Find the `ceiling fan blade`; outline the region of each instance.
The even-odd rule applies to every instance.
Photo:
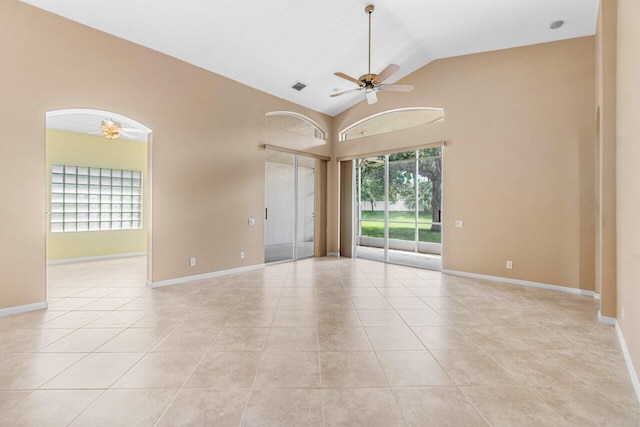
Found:
[[[341,92],[329,95],[331,96],[329,97],[335,97],[340,96],[347,93],[351,92],[358,91],[362,90],[364,88],[356,88],[358,89],[353,89],[346,91]]]
[[[143,130],[134,128],[122,128],[121,130],[125,132],[132,133],[144,133],[146,134],[147,132]]]
[[[340,72],[336,72],[335,75],[339,77],[352,82],[360,86],[362,86],[365,84],[359,80]]]
[[[409,92],[413,91],[414,87],[413,85],[381,85],[377,88],[381,91],[396,92]]]
[[[79,122],[71,120],[64,120],[70,123],[78,124],[81,125],[95,128],[99,128],[102,126],[96,125],[85,123]]]
[[[366,93],[366,95],[367,103],[370,105],[377,103],[377,98],[376,91],[372,90],[368,90]]]
[[[386,68],[381,71],[375,78],[375,82],[379,84],[383,82],[392,75],[396,73],[400,68],[398,65],[394,64],[389,64]]]
[[[97,135],[102,134],[102,131],[92,131],[94,132],[90,132],[87,134],[92,135]]]

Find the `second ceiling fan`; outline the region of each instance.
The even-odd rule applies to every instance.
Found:
[[[368,54],[368,73],[361,76],[357,79],[340,72],[333,73],[337,76],[357,84],[359,87],[354,89],[330,95],[330,97],[336,97],[347,93],[364,90],[368,104],[373,104],[377,102],[377,97],[376,93],[379,91],[400,92],[412,92],[414,85],[403,85],[383,84],[384,81],[399,70],[399,66],[395,64],[390,64],[378,74],[371,74],[371,16],[374,10],[374,5],[368,5],[365,9],[369,19]]]

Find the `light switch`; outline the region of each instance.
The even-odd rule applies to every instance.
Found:
[[[250,226],[254,226],[256,225],[256,221],[255,218],[249,218],[248,221],[248,225]]]
[[[458,228],[463,228],[463,220],[456,220],[455,223],[455,227]]]

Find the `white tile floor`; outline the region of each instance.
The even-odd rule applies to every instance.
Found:
[[[350,426],[439,425],[640,425],[640,410],[612,327],[597,322],[593,298],[449,276],[440,273],[361,260],[323,258],[270,266],[262,270],[152,290],[144,287],[145,258],[135,258],[52,266],[49,270],[50,309],[0,318],[0,426],[54,425],[346,425]]]

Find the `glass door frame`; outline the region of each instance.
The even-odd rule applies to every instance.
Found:
[[[311,157],[303,156],[296,154],[267,149],[264,153],[272,152],[284,155],[288,155],[292,156],[293,162],[293,198],[292,207],[293,225],[291,233],[292,245],[290,257],[273,261],[268,261],[266,254],[268,229],[266,223],[271,215],[275,214],[275,212],[269,212],[269,208],[267,202],[269,192],[275,190],[267,188],[267,180],[266,176],[268,172],[265,166],[265,227],[264,231],[265,237],[265,242],[264,246],[265,252],[265,263],[272,264],[287,262],[314,257],[315,255],[315,220],[314,225],[311,229],[313,236],[311,242],[311,255],[301,255],[300,252],[299,241],[299,222],[300,205],[299,190],[300,186],[299,177],[299,157],[303,157],[311,159],[314,163],[313,170],[313,187],[314,191],[313,198],[313,206],[312,217],[315,218],[315,190],[316,192],[315,184],[317,164],[317,160]],[[270,161],[265,158],[265,165]]]
[[[397,153],[402,153],[412,151],[414,152],[413,185],[413,195],[415,199],[414,214],[414,228],[413,251],[403,251],[406,252],[420,253],[420,225],[425,223],[420,220],[419,198],[420,190],[420,152],[422,149],[412,149],[414,150],[401,151],[384,154],[384,205],[383,262],[389,263],[390,240],[389,233],[389,226],[390,220],[389,216],[390,194],[389,184],[390,180],[390,156]],[[354,159],[353,188],[358,189],[353,192],[354,201],[353,206],[355,207],[354,211],[353,250],[354,257],[357,257],[358,247],[363,246],[360,244],[362,235],[362,173],[360,162],[366,158],[364,157]],[[440,208],[438,212],[432,212],[431,226],[440,226],[440,256],[442,259],[442,245],[443,241],[442,232],[442,220],[441,216],[443,196],[442,189],[444,146],[441,146],[440,159]],[[424,149],[438,147],[425,147]]]

